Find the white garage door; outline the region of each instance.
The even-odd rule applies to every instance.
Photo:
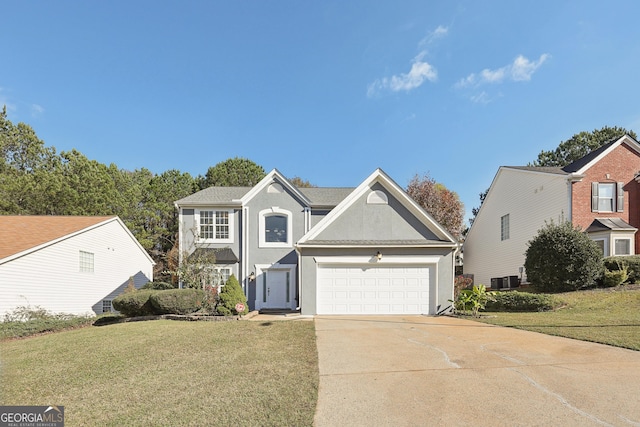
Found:
[[[317,293],[317,314],[429,314],[429,266],[402,266],[382,267],[367,265],[354,266],[334,265],[319,265],[318,270]]]

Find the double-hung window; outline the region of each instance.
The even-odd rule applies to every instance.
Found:
[[[623,212],[624,208],[624,196],[623,183],[621,182],[616,183],[610,182],[605,183],[593,182],[592,185],[592,212]]]
[[[233,212],[228,210],[200,210],[198,223],[199,229],[199,239],[205,241],[228,243],[232,242],[233,230]]]

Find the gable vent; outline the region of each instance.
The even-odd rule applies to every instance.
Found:
[[[378,190],[374,191],[372,191],[367,197],[367,204],[374,204],[387,205],[388,203],[388,198],[386,194],[382,191]]]

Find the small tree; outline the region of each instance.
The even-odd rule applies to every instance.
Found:
[[[219,294],[219,303],[217,307],[218,314],[224,315],[247,314],[248,310],[247,301],[238,281],[233,274],[231,275]],[[240,312],[236,312],[236,304],[243,303],[244,305],[244,310]]]
[[[555,292],[573,291],[582,288],[593,287],[602,275],[604,266],[602,253],[597,244],[578,228],[566,220],[558,224],[551,222],[546,224],[528,244],[528,248],[526,252],[525,268],[529,282],[542,291]]]

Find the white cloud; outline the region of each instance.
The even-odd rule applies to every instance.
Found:
[[[437,80],[437,71],[433,66],[422,59],[427,53],[423,50],[414,59],[409,73],[404,73],[378,79],[368,86],[367,95],[371,97],[382,91],[388,90],[394,92],[404,91],[408,92],[421,86],[425,81],[429,81],[433,82]]]
[[[435,82],[438,77],[437,69],[424,60],[428,52],[424,47],[438,39],[445,37],[448,33],[448,28],[440,25],[420,41],[418,45],[422,50],[413,58],[411,68],[407,73],[396,74],[392,76],[377,79],[368,86],[367,91],[367,96],[372,97],[383,91],[399,92],[402,91],[408,92],[421,86],[426,81]]]
[[[441,25],[429,33],[420,41],[419,46],[423,47],[434,42],[435,41],[444,37],[448,35],[448,27],[445,27]]]
[[[32,104],[31,107],[31,113],[33,117],[35,117],[41,115],[45,110],[43,107],[37,104]]]
[[[496,84],[501,83],[506,80],[517,82],[530,80],[534,72],[545,62],[552,56],[545,53],[540,56],[537,61],[532,61],[522,55],[517,56],[512,63],[500,68],[492,70],[490,69],[484,69],[477,75],[473,73],[458,81],[454,86],[459,89],[464,87],[477,86],[484,84]]]

